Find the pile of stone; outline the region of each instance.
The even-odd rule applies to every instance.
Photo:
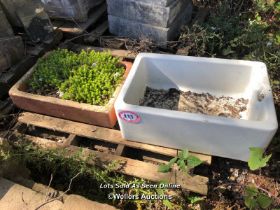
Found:
[[[6,16],[3,10],[0,5],[0,38],[12,36],[14,35],[12,28],[6,17]]]
[[[0,39],[0,77],[2,72],[6,71],[14,65],[18,63],[24,56],[24,47],[23,42],[20,36],[11,36],[13,37],[1,38]]]
[[[179,34],[181,26],[189,22],[191,18],[192,12],[192,0],[107,0],[109,19],[109,26],[110,32],[116,35],[129,37],[137,39],[141,39],[145,38],[158,43],[165,43],[166,41],[173,40]]]
[[[24,30],[29,40],[35,43],[42,42],[51,42],[53,39],[53,27],[47,14],[44,10],[42,3],[37,0],[0,0],[0,6],[2,7],[9,22],[13,28],[21,29],[25,29]]]
[[[88,19],[88,14],[90,10],[105,2],[105,0],[41,0],[41,1],[44,5],[44,7],[47,12],[51,18],[55,19],[59,19],[74,20],[78,22],[86,22]]]
[[[24,55],[24,47],[22,39],[18,36],[14,36],[14,33],[12,28],[8,20],[7,19],[5,14],[3,10],[0,5],[0,75],[2,74],[1,73],[7,70],[13,65],[20,61]]]

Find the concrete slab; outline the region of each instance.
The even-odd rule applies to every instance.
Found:
[[[50,190],[47,186],[42,185],[34,183],[33,189],[28,188],[3,178],[0,178],[0,209],[17,210],[34,210],[42,204],[46,202],[46,192]],[[56,200],[45,205],[40,208],[40,210],[93,210],[97,209],[108,210],[116,210],[116,208],[112,206],[105,204],[100,203],[89,200],[81,196],[75,195],[63,195],[63,202]],[[31,185],[34,182],[30,181]]]
[[[36,192],[30,189],[14,183],[5,179],[1,178],[0,179],[0,209],[19,210],[34,210],[40,205],[45,202],[45,195]],[[59,201],[54,201],[54,202],[47,204],[41,208],[39,209],[42,210],[62,210],[63,203]]]
[[[78,195],[68,195],[64,202],[63,209],[64,210],[96,210],[116,210],[116,208],[112,206],[105,204],[94,202],[84,198]]]
[[[146,3],[141,1],[123,0],[107,0],[108,10],[109,15],[110,15],[138,22],[160,27],[169,27],[174,21],[177,17],[181,15],[182,11],[184,11],[190,2],[190,0],[175,0],[168,6],[164,6],[158,5],[153,2]]]
[[[185,10],[174,22],[174,24],[168,28],[152,26],[148,24],[145,24],[134,21],[132,21],[128,19],[121,18],[114,16],[109,15],[109,28],[110,32],[116,35],[121,36],[126,36],[132,38],[138,39],[143,38],[147,38],[157,43],[164,43],[167,41],[172,40],[178,36],[180,31],[181,26],[187,23],[191,19],[192,9],[192,5],[191,2]]]
[[[137,2],[148,3],[153,3],[154,5],[167,6],[171,4],[174,0],[136,0]],[[129,0],[132,1],[136,1],[134,0]]]

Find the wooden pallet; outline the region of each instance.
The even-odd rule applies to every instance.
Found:
[[[159,146],[151,145],[123,139],[119,130],[110,129],[51,117],[32,113],[25,112],[20,115],[14,133],[15,135],[19,135],[43,148],[64,148],[67,155],[71,156],[82,148],[84,158],[89,157],[95,157],[88,163],[102,167],[112,161],[120,161],[125,164],[121,169],[117,169],[118,172],[131,176],[140,178],[154,182],[158,182],[165,180],[171,183],[181,185],[182,189],[189,190],[201,194],[206,195],[208,190],[208,178],[200,175],[189,175],[175,169],[168,173],[162,173],[158,172],[158,164],[165,163],[173,157],[178,156],[178,150]],[[201,159],[205,165],[211,165],[211,156],[195,153],[191,154]]]

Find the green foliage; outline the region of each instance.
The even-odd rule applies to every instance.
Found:
[[[261,192],[254,186],[247,186],[245,189],[245,205],[250,209],[259,209],[259,208],[263,209],[267,209],[272,203],[272,199],[265,194]]]
[[[191,169],[192,169],[196,167],[202,163],[202,161],[198,158],[189,154],[189,151],[186,149],[179,152],[178,157],[175,157],[170,160],[168,164],[162,164],[158,167],[158,171],[164,173],[166,173],[170,171],[175,163],[176,163],[180,170],[187,172]]]
[[[273,8],[274,4],[274,0],[253,0],[255,6],[257,10],[262,12],[266,12]]]
[[[190,27],[186,27],[179,40],[179,49],[185,49],[185,54],[193,56],[216,57],[232,59],[240,59],[261,61],[266,64],[269,72],[275,100],[276,103],[280,103],[279,93],[280,87],[279,71],[280,61],[280,36],[279,27],[280,21],[280,6],[279,2],[272,0],[252,0],[248,1],[238,0],[234,1],[226,0],[208,2],[211,7],[209,19],[204,23],[196,23]]]
[[[192,204],[196,204],[204,200],[204,198],[203,197],[195,196],[189,196],[188,199],[191,205]]]
[[[237,3],[235,7],[231,7],[229,1],[225,0],[220,4],[216,8],[211,14],[208,21],[205,24],[195,25],[180,36],[182,40],[186,39],[191,46],[190,54],[204,56],[208,56],[238,58],[242,58],[247,57],[251,54],[261,58],[263,57],[263,52],[267,50],[275,55],[277,46],[275,44],[276,37],[270,37],[268,31],[277,31],[277,21],[274,23],[268,23],[263,14],[258,8],[263,6],[259,5],[265,5],[263,0],[257,0],[252,2],[253,4],[252,10],[246,11],[241,11],[240,5]],[[272,41],[271,46],[266,46],[268,41]]]
[[[257,148],[253,147],[251,148],[250,149],[250,155],[248,163],[250,170],[256,170],[266,166],[267,164],[267,163],[271,157],[271,154],[267,156],[263,156],[264,151],[263,150],[262,148]]]
[[[69,180],[79,173],[79,176],[73,181],[72,186],[71,193],[78,194],[97,201],[113,204],[122,209],[137,209],[154,209],[156,205],[160,209],[183,209],[184,205],[184,200],[177,195],[172,197],[175,199],[169,200],[108,200],[108,196],[109,194],[150,195],[158,194],[161,195],[168,195],[168,189],[154,189],[137,187],[133,188],[104,188],[100,188],[100,184],[117,184],[120,186],[140,186],[143,184],[147,185],[149,182],[142,179],[127,177],[115,171],[123,167],[126,163],[119,161],[114,161],[104,164],[102,168],[88,163],[91,162],[100,161],[94,156],[85,157],[82,148],[69,157],[69,151],[66,149],[55,149],[51,150],[38,148],[24,140],[19,140],[10,147],[1,153],[0,154],[0,164],[2,159],[6,159],[7,155],[5,154],[9,154],[9,159],[16,159],[20,160],[22,164],[26,165],[31,172],[34,181],[48,185],[50,175],[53,174],[53,179],[51,187],[64,191],[68,188]]]
[[[163,205],[169,209],[171,210],[175,208],[174,202],[173,204],[170,200],[164,199],[163,201]],[[166,194],[165,193],[165,190],[160,188],[158,188],[157,190],[156,188],[157,194],[162,195]],[[161,182],[159,183],[161,184],[168,184],[168,182],[163,181]]]
[[[29,82],[29,84],[34,92],[44,93],[54,91],[59,91],[64,99],[95,105],[103,105],[107,103],[114,92],[115,88],[120,82],[124,73],[124,68],[119,63],[118,58],[112,57],[109,53],[105,52],[83,51],[78,54],[64,49],[60,49],[50,53],[47,57],[40,59],[32,76]]]
[[[266,209],[271,205],[273,200],[265,194],[259,191],[259,189],[255,186],[246,186],[245,191],[245,197],[244,195],[245,205],[250,209],[257,209],[261,208],[262,209]],[[262,168],[266,166],[271,157],[271,154],[266,156],[264,156],[264,150],[261,148],[257,148],[253,147],[251,148],[250,149],[250,155],[248,163],[250,170],[257,170]]]

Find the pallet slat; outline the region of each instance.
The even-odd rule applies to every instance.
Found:
[[[19,122],[26,124],[30,124],[39,127],[46,128],[52,130],[63,132],[77,135],[78,136],[84,137],[92,139],[97,139],[102,141],[107,142],[118,144],[123,144],[123,145],[137,149],[140,149],[156,153],[173,157],[177,156],[178,150],[176,149],[169,148],[141,143],[140,142],[130,141],[123,139],[120,131],[101,127],[71,121],[32,113],[24,112],[18,119]],[[212,160],[211,156],[195,153],[190,153],[199,158],[205,163],[210,165]]]
[[[123,153],[125,148],[125,145],[121,144],[119,144],[116,150],[115,154],[121,156],[122,156]]]
[[[88,161],[89,164],[96,165],[103,168],[113,161],[119,161],[125,165],[115,171],[128,175],[148,180],[154,182],[160,182],[164,180],[172,184],[176,184],[180,185],[182,189],[188,190],[204,195],[206,195],[208,191],[208,186],[207,186],[209,179],[205,177],[197,175],[193,176],[188,175],[182,172],[174,170],[168,173],[162,173],[158,172],[157,166],[153,164],[116,155],[109,154],[82,148],[82,153],[80,147],[74,146],[69,146],[64,149],[63,153],[66,157],[70,157],[78,153],[81,154],[81,158]],[[61,148],[60,144],[56,142],[38,137],[27,135],[17,134],[32,142],[38,146],[45,149],[49,148],[50,149]]]

